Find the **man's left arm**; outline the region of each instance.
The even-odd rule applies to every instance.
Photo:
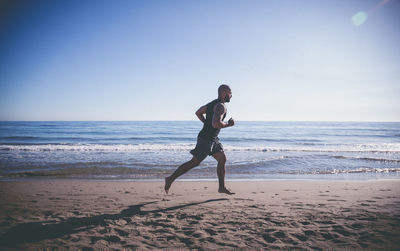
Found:
[[[203,114],[205,114],[207,110],[207,106],[205,105],[201,107],[196,111],[195,115],[196,113],[196,115],[199,119],[201,121],[204,123],[206,119],[205,118]]]

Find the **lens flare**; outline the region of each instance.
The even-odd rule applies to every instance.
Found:
[[[353,16],[351,19],[352,22],[354,26],[359,26],[363,24],[367,19],[367,13],[363,11],[359,11],[361,12],[358,12],[354,15]]]
[[[374,14],[377,10],[391,1],[392,0],[381,0],[381,1],[368,11],[367,12],[363,11],[360,11],[356,13],[356,14],[352,16],[351,20],[354,26],[359,26],[365,23],[367,19],[368,15],[370,15]]]

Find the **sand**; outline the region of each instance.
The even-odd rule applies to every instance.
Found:
[[[53,179],[24,181],[0,182],[0,250],[72,249],[91,250],[106,250],[187,249],[223,250],[253,249],[347,250],[352,249],[374,249],[400,250],[400,180],[359,181],[232,181],[227,184],[237,194],[229,196],[217,193],[217,181],[186,182],[178,181],[172,185],[169,196],[164,194],[162,182],[74,180]]]

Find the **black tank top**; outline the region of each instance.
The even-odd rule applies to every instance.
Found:
[[[200,131],[198,136],[205,139],[210,140],[217,138],[218,134],[219,134],[220,130],[219,128],[214,128],[212,125],[212,121],[214,113],[214,107],[217,103],[221,103],[222,102],[218,99],[215,99],[206,105],[207,107],[206,115],[206,119],[203,126],[202,130]],[[225,119],[226,113],[225,113],[223,117],[223,119]]]

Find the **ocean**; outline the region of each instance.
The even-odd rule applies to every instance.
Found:
[[[194,148],[198,132],[203,127],[200,121],[130,121],[24,122],[4,122],[0,123],[0,180],[43,178],[125,179],[144,180],[159,180],[172,173],[180,164],[191,159],[190,150]],[[400,179],[400,123],[338,122],[260,122],[238,121],[234,127],[222,129],[219,137],[227,156],[226,171],[226,179],[231,180],[300,179],[360,180],[369,179]],[[197,167],[184,175],[181,179],[193,180],[216,179],[216,161],[210,156]]]

